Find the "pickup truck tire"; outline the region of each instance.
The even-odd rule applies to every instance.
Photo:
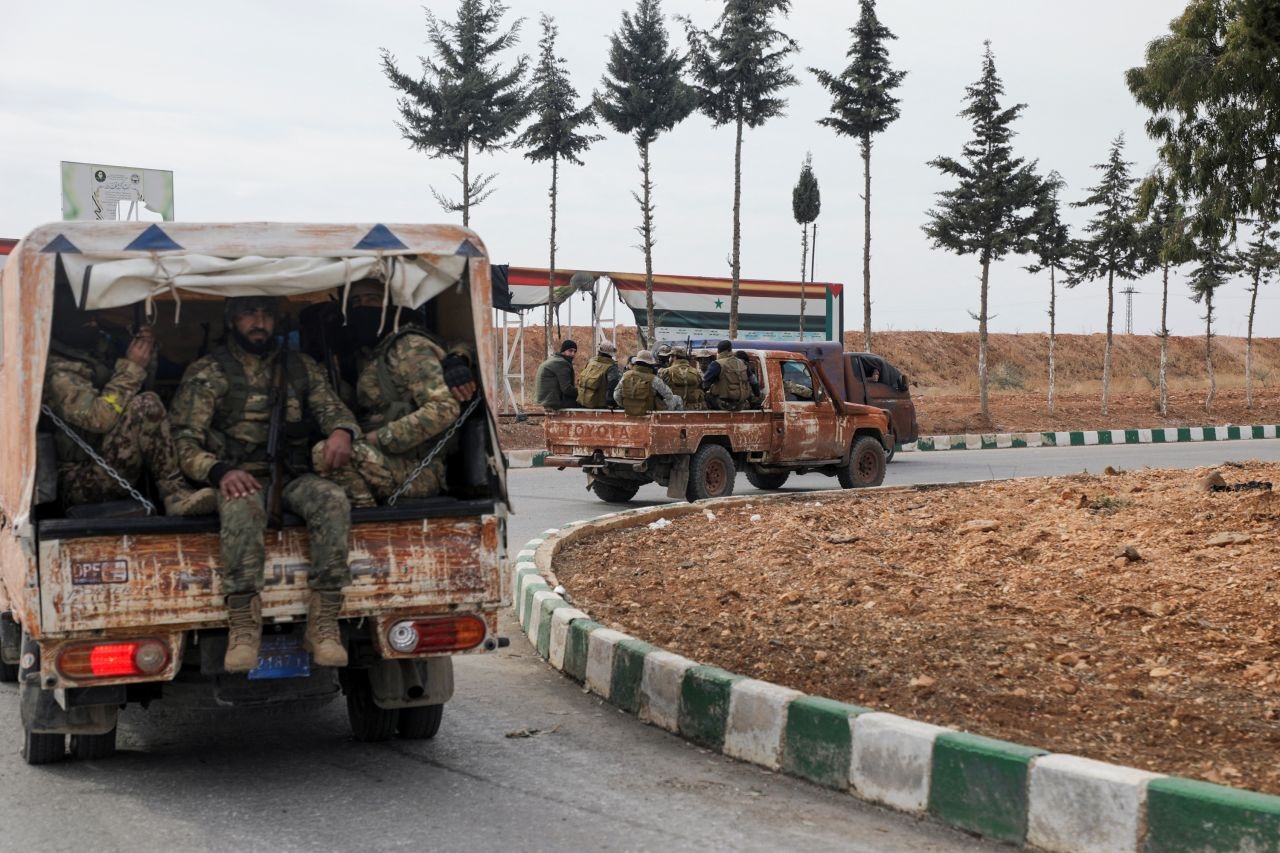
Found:
[[[782,488],[789,479],[790,472],[766,472],[758,470],[755,466],[748,466],[745,473],[749,482],[759,490],[774,490]]]
[[[27,765],[41,765],[61,761],[66,755],[66,739],[64,734],[33,733],[24,728],[24,744],[22,750],[22,755]]]
[[[884,448],[878,439],[868,435],[856,437],[851,449],[848,464],[838,469],[837,476],[841,487],[846,489],[878,486],[883,483],[886,466],[886,456]]]
[[[366,670],[352,670],[347,695],[347,705],[349,721],[353,733],[357,740],[368,743],[387,741],[394,736],[400,719],[400,710],[380,708],[374,701],[372,686]]]
[[[640,487],[640,483],[624,482],[596,478],[592,484],[592,489],[601,500],[608,503],[626,503],[632,500]]]
[[[403,739],[416,740],[431,739],[437,734],[441,724],[444,706],[443,704],[432,705],[404,708],[399,711],[398,736]]]
[[[70,749],[72,756],[78,760],[100,760],[109,758],[115,755],[117,729],[113,727],[110,731],[103,734],[93,735],[72,735],[70,739]]]
[[[718,444],[705,444],[695,452],[690,462],[689,479],[686,495],[689,501],[711,498],[726,497],[733,493],[736,470],[734,461],[728,450]]]

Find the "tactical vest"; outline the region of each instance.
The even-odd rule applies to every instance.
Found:
[[[212,352],[228,383],[228,392],[219,400],[210,429],[215,443],[221,446],[220,456],[222,461],[235,467],[266,462],[271,416],[274,406],[274,380],[265,393],[251,389],[243,363],[223,344]],[[310,389],[310,378],[299,356],[291,353],[286,362],[285,438],[288,443],[286,465],[294,471],[303,471],[309,467],[310,443],[316,425],[311,418],[304,418],[305,401]]]
[[[724,404],[741,404],[746,402],[750,395],[750,390],[747,366],[731,353],[723,353],[716,358],[720,368],[720,373],[709,392]]]
[[[636,364],[621,377],[621,395],[624,411],[629,416],[637,416],[644,415],[656,410],[656,395],[653,385],[656,375],[653,369],[646,366]]]
[[[65,359],[88,366],[92,374],[91,381],[95,390],[100,392],[112,378],[115,371],[100,358],[84,350],[75,349],[52,339],[49,350]],[[39,430],[53,433],[58,463],[76,463],[88,461],[90,457],[64,433],[42,415]],[[78,434],[91,446],[100,452],[103,436],[77,429]]]
[[[608,402],[608,373],[615,363],[611,357],[597,355],[590,360],[579,375],[577,381],[578,396],[577,400],[580,407],[597,409],[606,407]]]
[[[673,393],[682,399],[686,410],[705,408],[705,399],[701,386],[702,374],[694,365],[684,360],[677,360],[668,368],[659,372],[659,376],[669,385]]]
[[[404,417],[418,408],[413,401],[409,390],[392,372],[388,359],[391,349],[402,339],[410,335],[421,337],[429,344],[437,359],[443,360],[446,352],[423,330],[416,327],[406,327],[384,338],[372,352],[370,366],[374,371],[378,396],[376,403],[365,415],[361,426],[367,430],[375,429]]]

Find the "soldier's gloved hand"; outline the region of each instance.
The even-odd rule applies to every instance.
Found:
[[[261,490],[261,485],[255,477],[247,472],[239,469],[232,469],[224,475],[219,482],[218,486],[224,499],[231,500],[239,498],[252,496]]]
[[[443,375],[446,384],[455,398],[459,402],[467,402],[476,394],[476,387],[473,374],[466,358],[460,354],[454,353],[446,356],[442,361]]]

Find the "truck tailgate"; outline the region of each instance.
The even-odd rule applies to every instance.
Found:
[[[112,533],[107,523],[102,535],[58,535],[58,528],[40,531],[41,636],[92,630],[205,627],[226,624],[226,608],[217,569],[221,564],[216,519],[209,520],[202,531]],[[345,596],[343,617],[429,611],[456,604],[472,610],[497,610],[506,594],[499,565],[502,556],[501,519],[487,503],[488,512],[394,520],[365,520],[353,522],[350,553],[353,581]],[[263,615],[269,619],[304,615],[310,543],[304,526],[267,531]]]

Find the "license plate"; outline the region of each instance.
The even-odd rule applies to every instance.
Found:
[[[310,654],[303,648],[300,637],[290,634],[262,636],[258,665],[248,673],[249,680],[257,680],[306,677],[310,675]]]

